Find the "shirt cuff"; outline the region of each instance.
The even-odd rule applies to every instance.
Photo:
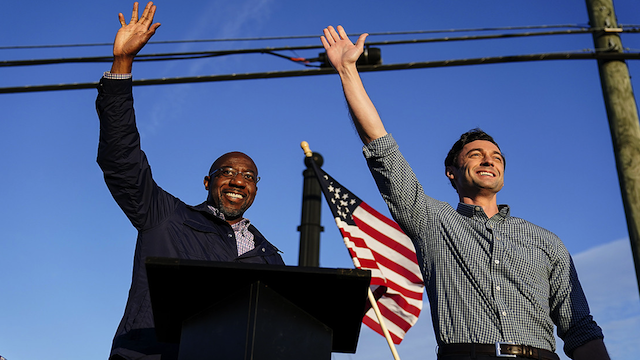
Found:
[[[103,73],[103,77],[107,79],[116,80],[125,80],[133,78],[131,73],[125,74],[113,74],[109,71],[107,71]]]

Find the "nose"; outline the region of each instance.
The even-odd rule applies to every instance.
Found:
[[[492,155],[488,154],[486,154],[483,159],[483,161],[481,165],[485,166],[489,166],[493,167],[494,165],[495,160]]]
[[[240,172],[238,172],[230,178],[229,183],[235,185],[233,186],[238,186],[243,187],[246,185],[246,181],[243,174]]]

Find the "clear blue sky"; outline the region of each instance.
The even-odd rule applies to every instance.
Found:
[[[513,214],[558,233],[574,256],[595,317],[605,330],[606,342],[615,360],[629,358],[640,334],[640,306],[609,132],[595,60],[518,63],[365,73],[363,80],[388,129],[393,134],[430,196],[456,204],[457,197],[444,175],[443,158],[460,133],[479,126],[494,136],[507,156],[506,185],[498,200],[511,206]],[[106,359],[127,298],[136,233],[109,194],[95,160],[98,140],[98,120],[94,110],[95,90],[67,91],[0,95],[0,153],[2,157],[0,228],[0,354],[11,360],[49,359]],[[207,196],[201,181],[213,160],[225,151],[240,150],[254,157],[262,176],[256,201],[246,215],[282,251],[286,264],[297,265],[304,156],[298,144],[304,140],[325,158],[325,170],[377,210],[388,214],[363,161],[360,142],[348,118],[337,74],[324,76],[141,87],[134,88],[139,131],[157,183],[189,204],[201,203]],[[158,2],[156,21],[163,23],[152,41],[319,35],[327,25],[343,25],[350,34],[407,31],[588,23],[584,0],[520,2],[506,1],[343,1],[315,2],[261,0]],[[117,12],[129,17],[132,1],[1,2],[0,46],[111,43],[118,28]],[[392,46],[381,47],[384,64],[582,50],[594,48],[590,34]],[[134,78],[139,79],[303,69],[298,65],[272,56],[255,54],[198,60],[134,64]],[[0,68],[0,87],[97,81],[109,63]],[[426,303],[422,317],[397,349],[402,359],[435,359],[433,334]],[[321,44],[315,39],[196,44],[148,45],[142,53],[232,49]],[[322,267],[353,267],[328,208],[323,206]],[[0,50],[1,60],[111,55],[110,46],[86,48]],[[387,359],[391,357],[383,338],[363,327],[357,354],[334,355],[335,359]],[[617,16],[620,24],[640,24],[637,0],[615,0]],[[623,45],[639,52],[639,34],[622,34]],[[628,61],[633,83],[638,89],[640,61]],[[393,40],[418,36],[371,36],[368,41]],[[320,49],[298,51],[291,56],[316,57]]]

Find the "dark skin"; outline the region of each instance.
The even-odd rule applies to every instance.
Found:
[[[136,1],[133,7],[132,16],[129,24],[126,24],[123,13],[118,14],[121,27],[117,32],[113,47],[114,60],[111,69],[111,73],[116,74],[128,74],[132,72],[132,64],[135,57],[138,53],[155,33],[161,23],[153,23],[153,19],[156,11],[156,7],[151,1],[147,4],[140,18],[138,18],[138,4]]]
[[[131,19],[127,25],[123,13],[118,14],[121,27],[117,32],[113,47],[114,58],[110,73],[115,74],[131,74],[134,58],[148,42],[161,24],[153,22],[157,7],[149,1],[139,17],[139,3],[134,2]],[[223,213],[228,223],[232,224],[241,220],[243,213],[252,205],[257,189],[256,184],[248,181],[240,174],[232,178],[228,178],[221,176],[205,176],[204,181],[205,189],[209,192],[207,202],[215,207]],[[238,152],[232,152],[223,155],[214,162],[214,168],[230,167],[241,172],[253,172],[257,177],[257,168],[252,159],[245,154]]]
[[[258,173],[257,167],[251,158],[245,154],[240,152],[231,152],[223,155],[214,162],[212,168],[216,169],[225,168],[231,168],[239,172],[236,175],[230,178],[217,174],[204,177],[204,185],[209,194],[206,201],[225,215],[225,219],[228,223],[233,224],[241,220],[244,213],[251,205],[254,201],[257,190],[256,183],[246,180],[241,173],[249,173],[257,177]]]

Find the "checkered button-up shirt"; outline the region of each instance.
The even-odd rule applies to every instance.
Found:
[[[603,337],[601,330],[593,320],[569,253],[557,236],[549,231],[519,218],[512,217],[508,206],[502,204],[498,214],[489,219],[481,207],[460,203],[456,210],[448,204],[427,196],[390,134],[366,145],[363,150],[378,187],[394,218],[414,243],[429,299],[436,337],[439,344],[458,343],[475,343],[490,344],[500,341],[512,341],[516,343],[555,351],[554,324],[558,327],[558,334],[565,342],[564,352],[571,354],[575,348],[591,340]]]
[[[107,79],[116,80],[127,80],[132,78],[132,74],[131,73],[123,74],[114,74],[108,71],[103,73],[103,77]]]
[[[249,219],[244,218],[238,222],[231,225],[235,235],[236,239],[236,243],[239,256],[255,248],[254,235],[248,230],[250,223]],[[209,208],[215,216],[225,221],[224,215],[217,209],[209,204]]]

